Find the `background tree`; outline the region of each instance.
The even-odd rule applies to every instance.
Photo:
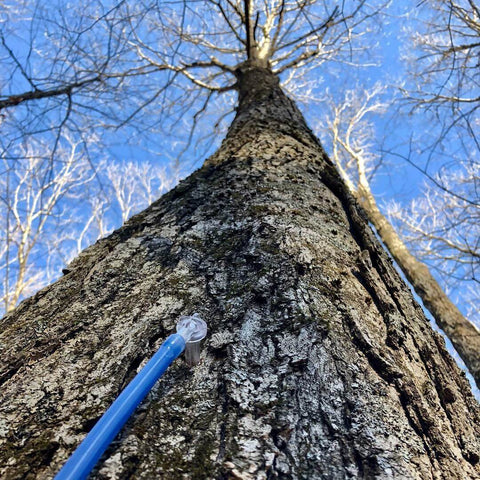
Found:
[[[296,27],[295,16],[319,4],[299,4],[280,22],[284,9],[277,10],[278,39],[264,56],[266,11],[248,2],[216,4],[229,29],[238,34],[229,44],[205,31],[203,37],[224,49],[240,41],[244,50],[231,52],[237,63],[198,67],[203,73],[196,77],[182,64],[177,73],[195,84],[237,90],[238,106],[234,120],[220,148],[197,172],[109,237],[84,251],[70,266],[67,276],[23,303],[1,321],[2,387],[1,472],[4,477],[50,476],[168,331],[179,313],[198,311],[209,320],[210,336],[202,364],[193,373],[178,362],[123,433],[95,474],[99,477],[292,478],[433,478],[480,478],[479,410],[467,383],[376,240],[353,199],[293,102],[282,91],[275,71],[282,50],[291,49],[293,60],[302,61],[304,39],[300,30],[287,36]],[[344,30],[352,17],[347,11],[329,7],[323,15],[308,14],[317,43],[326,42],[336,27]],[[220,84],[212,72],[216,69],[232,77],[230,83]],[[163,14],[170,19],[187,4],[175,4]],[[140,57],[146,56],[145,45],[134,38]],[[200,36],[183,28],[179,32],[190,35],[194,46]],[[200,19],[210,20],[211,2]],[[141,14],[129,11],[131,24]],[[223,16],[223,4],[234,10]],[[221,29],[222,23],[207,23]]]
[[[113,227],[122,223],[133,214],[148,206],[158,196],[170,188],[174,177],[161,166],[156,167],[130,162],[100,165],[97,172],[92,171],[91,166],[79,156],[76,143],[69,143],[66,138],[63,146],[58,149],[58,160],[52,162],[48,156],[49,148],[45,145],[31,145],[22,159],[3,160],[3,173],[0,177],[2,222],[0,268],[0,277],[2,281],[2,300],[4,313],[12,310],[20,300],[32,294],[45,285],[57,279],[62,268],[86,247],[112,231]]]
[[[416,249],[417,257],[410,252],[406,242],[412,239],[407,236],[405,241],[398,233],[396,229],[379,207],[371,188],[371,177],[379,167],[381,159],[373,147],[372,138],[376,138],[372,115],[385,113],[390,103],[383,99],[386,93],[386,87],[377,84],[369,91],[347,90],[344,101],[337,104],[331,101],[329,106],[330,111],[322,123],[321,128],[326,134],[332,153],[332,158],[350,191],[364,209],[370,221],[390,253],[402,271],[438,324],[448,337],[480,387],[480,330],[462,314],[449,298],[425,264],[418,259],[432,254],[432,248],[424,244],[421,253]],[[438,243],[436,251],[437,258],[447,259],[442,254],[446,247],[459,253],[456,258],[458,262],[467,261],[470,265],[475,264],[476,254],[475,250],[469,247],[469,242],[478,243],[478,238],[475,234],[478,230],[478,213],[475,204],[471,205],[461,199],[459,191],[448,212],[444,195],[437,195],[437,202],[431,202],[432,194],[422,202],[424,218],[441,218],[454,224],[458,227],[435,239]],[[413,230],[416,225],[423,225],[424,240],[432,242],[435,236],[435,231],[430,224],[430,236],[425,232],[426,222],[415,223],[414,219],[406,218],[402,207],[398,206],[395,211],[395,217],[400,225],[409,225]],[[470,178],[463,175],[463,183],[472,187],[478,180],[475,175]],[[458,235],[465,235],[464,242],[458,241]],[[443,209],[439,209],[439,198],[443,199]],[[476,269],[472,266],[466,275],[471,275]],[[422,227],[417,227],[417,234],[422,231]],[[456,237],[456,243],[449,239]],[[449,258],[451,267],[453,260]]]
[[[442,1],[438,2],[423,2],[410,18],[412,26],[405,29],[408,38],[405,55],[411,75],[403,90],[416,126],[404,153],[395,153],[396,157],[407,161],[422,173],[426,179],[422,193],[408,205],[391,204],[389,213],[396,227],[415,254],[428,265],[456,303],[463,306],[469,318],[479,327],[478,309],[474,307],[478,302],[478,240],[480,229],[477,222],[479,202],[478,189],[479,144],[478,137],[480,88],[478,66],[480,47],[479,10],[474,1]],[[427,118],[428,129],[422,128]]]
[[[423,151],[417,148],[412,150],[408,160],[412,163],[414,154],[417,160],[415,164],[428,178],[426,197],[430,199],[425,202],[415,200],[407,226],[412,224],[412,216],[426,218],[416,223],[417,230],[424,230],[427,224],[431,226],[431,237],[444,238],[443,245],[436,243],[442,253],[447,245],[459,247],[467,255],[468,250],[473,253],[470,263],[475,263],[475,245],[470,238],[473,232],[467,218],[474,216],[479,203],[477,190],[479,157],[478,126],[479,122],[480,90],[478,67],[478,57],[480,53],[480,22],[479,9],[475,2],[465,1],[442,1],[438,2],[422,2],[414,33],[407,29],[415,55],[407,55],[406,59],[411,61],[410,68],[414,78],[404,92],[414,112],[418,111],[434,120],[428,133],[422,137]],[[456,263],[451,261],[455,258],[455,247],[447,255],[445,264],[458,269],[457,280],[475,280],[474,267],[468,276],[464,274],[465,257]],[[430,213],[425,210],[420,215],[420,205],[428,203],[434,197],[437,202],[446,206],[446,215],[440,221],[442,208]],[[451,219],[452,207],[456,209],[458,224],[454,226]],[[465,233],[460,232],[460,226],[465,222]],[[410,228],[409,233],[412,243],[414,229]],[[414,136],[410,143],[420,144]],[[439,263],[433,262],[434,268],[439,270]],[[465,212],[460,213],[460,205],[464,205]],[[418,160],[422,154],[424,159],[422,164]],[[447,225],[454,229],[449,234]]]
[[[425,260],[435,270],[449,290],[454,293],[454,297],[470,305],[469,313],[472,319],[477,318],[478,312],[475,307],[480,300],[477,286],[479,282],[479,223],[480,201],[478,197],[478,186],[479,180],[478,165],[470,161],[464,162],[458,161],[450,174],[446,174],[446,168],[442,169],[433,179],[438,186],[426,181],[422,197],[413,199],[408,208],[399,208],[398,204],[392,203],[389,207],[389,215],[394,221],[401,234],[414,249],[416,256]]]
[[[390,209],[396,224],[417,254],[422,257],[439,276],[458,301],[473,305],[478,304],[477,285],[477,239],[480,234],[475,218],[479,215],[478,181],[479,149],[478,136],[480,92],[478,65],[480,29],[479,10],[474,1],[442,1],[438,2],[424,2],[419,10],[414,31],[407,29],[413,54],[406,55],[413,77],[405,91],[405,95],[414,112],[428,118],[430,127],[427,132],[412,137],[406,158],[427,177],[424,193],[424,199],[418,198],[401,215],[397,204]],[[477,313],[473,307],[469,312],[474,319]]]
[[[58,251],[65,240],[64,231],[66,221],[72,221],[72,217],[59,209],[62,198],[67,197],[73,202],[76,192],[92,180],[91,174],[77,156],[76,143],[66,143],[61,149],[64,161],[52,163],[45,159],[46,146],[42,144],[28,146],[22,153],[22,160],[3,160],[3,170],[0,181],[2,195],[0,208],[2,225],[1,232],[2,247],[0,261],[2,284],[2,300],[4,311],[8,312],[16,305],[19,299],[32,293],[52,278],[51,271],[60,266],[54,261],[55,255],[51,253]]]

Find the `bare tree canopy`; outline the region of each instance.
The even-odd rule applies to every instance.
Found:
[[[468,0],[423,1],[420,7],[421,21],[417,24],[421,29],[411,33],[418,54],[410,57],[415,78],[417,89],[405,92],[416,107],[432,111],[443,125],[438,142],[452,133],[466,137],[466,142],[479,149],[478,128],[480,100],[480,75],[478,71],[478,57],[480,53],[480,10],[476,2]]]
[[[82,121],[97,122],[102,127],[119,127],[135,118],[143,127],[147,114],[158,113],[157,126],[169,116],[177,117],[192,107],[201,106],[200,111],[206,110],[214,92],[222,92],[233,88],[236,82],[234,71],[238,64],[247,59],[269,66],[277,74],[308,66],[314,61],[316,67],[326,60],[334,58],[337,62],[352,59],[352,53],[360,47],[353,42],[372,26],[359,27],[378,12],[383,3],[360,1],[343,2],[342,7],[330,2],[292,1],[249,2],[250,16],[245,17],[243,1],[206,1],[190,2],[95,2],[87,6],[67,7],[61,2],[54,9],[51,3],[35,2],[26,12],[22,10],[23,22],[13,21],[12,25],[19,29],[27,27],[31,33],[27,58],[18,58],[10,44],[15,42],[18,31],[9,31],[10,17],[15,21],[14,7],[6,8],[2,41],[5,65],[10,65],[8,77],[3,80],[8,89],[0,99],[0,107],[5,113],[4,122],[24,121],[28,112],[33,119],[39,108],[52,111],[48,119],[52,129],[79,128]],[[11,118],[7,111],[24,104],[26,109],[19,117]],[[252,19],[252,25],[243,27],[248,18]]]
[[[67,263],[98,238],[102,238],[113,230],[119,216],[122,222],[149,204],[173,185],[173,179],[162,166],[155,167],[128,162],[113,165],[99,164],[95,173],[88,162],[77,153],[78,144],[72,143],[67,150],[60,149],[57,154],[63,159],[52,162],[40,153],[49,150],[47,145],[32,145],[25,159],[3,160],[3,171],[0,177],[1,201],[0,208],[1,242],[0,256],[1,300],[4,313],[12,310],[20,300],[34,293],[42,286],[56,280]],[[101,178],[101,190],[96,182]]]

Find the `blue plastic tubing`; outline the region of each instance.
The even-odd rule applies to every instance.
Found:
[[[175,359],[181,354],[185,347],[185,340],[180,334],[171,334],[163,343],[157,352],[121,393],[92,429],[56,476],[54,480],[82,480],[86,478],[104,452],[134,411],[151,389],[156,382]]]

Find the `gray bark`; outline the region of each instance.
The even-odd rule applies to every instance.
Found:
[[[1,321],[0,478],[51,478],[120,391],[173,329],[177,316],[197,312],[210,324],[200,364],[190,370],[180,359],[166,373],[97,466],[93,478],[339,479],[354,478],[409,479],[480,479],[479,408],[464,377],[404,285],[295,105],[281,93],[277,80],[266,70],[245,66],[239,69],[239,108],[234,122],[220,149],[204,166],[118,231],[86,250],[74,261],[63,278],[25,302]]]

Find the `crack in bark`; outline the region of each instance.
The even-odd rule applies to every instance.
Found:
[[[217,463],[223,462],[226,452],[227,423],[228,408],[229,404],[229,399],[227,391],[227,386],[224,378],[220,375],[221,371],[219,368],[218,383],[218,393],[221,403],[221,412],[219,434],[219,445],[218,454],[216,458]]]

